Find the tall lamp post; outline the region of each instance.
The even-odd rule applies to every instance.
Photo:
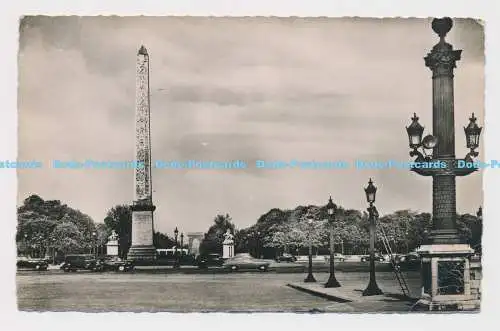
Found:
[[[24,245],[26,250],[25,254],[27,255],[25,256],[29,256],[31,255],[30,252],[28,242],[28,235],[26,234],[24,234]]]
[[[37,237],[37,256],[40,258],[42,258],[42,252],[45,253],[44,250],[44,238],[42,234],[39,234]]]
[[[257,258],[262,258],[262,248],[259,246],[261,246],[260,239],[260,231],[257,231],[257,249],[258,253],[257,254]]]
[[[180,267],[183,258],[184,250],[183,252],[184,239],[184,235],[185,234],[181,233],[180,238],[180,246],[181,252],[180,250],[179,265]]]
[[[92,241],[94,257],[97,258],[97,245],[96,238],[97,234],[94,230],[94,232],[92,232],[92,240],[94,241]]]
[[[53,262],[52,262],[55,266],[56,262],[55,263],[56,255],[56,238],[52,238],[52,254]]]
[[[429,242],[421,246],[418,251],[421,257],[423,286],[421,302],[432,307],[441,304],[437,296],[446,295],[448,303],[452,302],[459,303],[465,301],[470,293],[470,287],[464,286],[462,280],[468,278],[469,268],[468,258],[474,253],[469,245],[464,243],[458,233],[456,222],[456,177],[469,175],[477,170],[478,166],[474,164],[474,158],[478,156],[479,139],[482,128],[477,125],[477,120],[473,112],[468,126],[464,128],[467,148],[471,151],[462,159],[457,159],[455,153],[454,89],[454,70],[456,66],[456,62],[460,60],[462,50],[454,50],[452,45],[445,41],[445,36],[452,29],[453,21],[449,18],[441,18],[432,20],[432,30],[441,38],[424,59],[426,65],[432,72],[432,110],[433,120],[432,135],[428,135],[422,138],[424,128],[418,122],[418,117],[414,114],[411,125],[406,128],[409,140],[410,156],[416,157],[415,161],[434,165],[429,167],[412,168],[411,170],[420,175],[432,177],[433,181],[432,189],[433,203],[433,226],[428,238]],[[454,276],[450,277],[450,268],[454,268]],[[433,152],[426,156],[426,150]]]
[[[448,18],[432,20],[432,28],[440,36],[440,41],[425,58],[425,65],[433,71],[433,135],[428,135],[422,138],[424,128],[418,122],[418,117],[414,114],[411,125],[406,128],[409,139],[410,156],[417,156],[416,162],[441,162],[445,167],[414,168],[410,169],[420,175],[433,177],[433,229],[431,235],[431,242],[437,244],[459,244],[460,240],[456,226],[456,188],[455,177],[468,175],[477,170],[477,166],[472,166],[473,158],[478,156],[479,138],[482,129],[476,123],[477,119],[472,112],[469,124],[464,130],[466,138],[466,144],[470,151],[464,159],[455,159],[454,105],[453,95],[453,70],[456,66],[456,62],[461,58],[461,50],[453,50],[453,46],[445,42],[445,37],[452,27],[452,20]],[[431,155],[426,155],[425,150],[433,150]],[[471,163],[469,167],[466,163]]]
[[[325,288],[335,288],[341,286],[337,280],[335,276],[334,263],[334,225],[337,207],[333,202],[331,196],[330,197],[327,206],[328,217],[330,232],[330,275],[328,280],[325,285]]]
[[[304,282],[316,282],[316,280],[313,275],[312,268],[312,240],[311,235],[312,229],[314,225],[314,221],[311,215],[308,215],[307,220],[309,228],[308,235],[309,253],[308,274]]]
[[[174,239],[175,243],[174,250],[174,267],[177,267],[177,251],[178,239],[177,241],[179,231],[177,227],[176,227],[174,231]]]
[[[376,281],[375,270],[375,222],[379,215],[377,210],[374,205],[376,194],[377,188],[373,184],[371,177],[369,180],[368,186],[364,189],[369,206],[367,209],[369,215],[370,245],[370,276],[369,283],[367,287],[362,294],[364,296],[370,296],[383,294],[378,285]]]

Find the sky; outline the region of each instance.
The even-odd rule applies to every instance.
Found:
[[[108,209],[117,204],[130,204],[134,197],[133,170],[66,170],[50,168],[51,160],[129,161],[134,159],[135,131],[135,69],[137,52],[142,44],[148,49],[150,63],[152,160],[248,161],[250,168],[241,170],[152,169],[155,229],[170,234],[176,226],[183,232],[206,231],[218,213],[230,214],[237,228],[247,227],[272,208],[291,209],[299,205],[325,205],[330,195],[343,208],[366,209],[364,189],[370,176],[378,188],[376,205],[382,215],[403,209],[430,212],[432,208],[432,179],[399,169],[275,170],[254,169],[254,160],[351,161],[358,159],[377,161],[393,160],[410,161],[406,127],[415,111],[428,134],[432,133],[432,88],[431,71],[425,67],[423,58],[438,41],[429,19],[297,18],[102,17],[25,17],[20,28],[18,95],[18,160],[40,160],[46,165],[40,169],[18,170],[18,204],[31,194],[38,194],[44,199],[57,199],[89,215],[97,222],[102,222]],[[457,19],[446,40],[463,53],[455,71],[455,109],[456,157],[464,157],[467,152],[463,128],[473,111],[482,127],[484,116],[484,27],[472,20]],[[457,179],[457,212],[473,214],[482,203],[481,173]]]

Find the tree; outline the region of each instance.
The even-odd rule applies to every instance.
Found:
[[[86,237],[86,233],[90,233],[95,226],[93,220],[87,215],[64,204],[59,200],[50,200],[44,201],[39,195],[31,195],[23,201],[22,205],[18,207],[18,223],[16,237],[17,241],[24,250],[29,251],[33,254],[42,256],[47,253],[49,247],[54,247],[53,233],[58,225],[65,223],[69,223],[74,224],[82,235],[78,237],[79,242],[76,246],[81,247],[90,246],[90,235]]]
[[[325,246],[328,234],[325,230],[327,221],[321,218],[324,214],[320,207],[313,206],[299,207],[293,212],[288,212],[288,217],[287,221],[276,222],[265,228],[262,237],[263,247],[273,248],[275,254],[282,250],[287,251],[289,247],[301,248],[308,247],[310,242],[315,248]],[[311,216],[315,221],[311,224],[308,223],[308,216]]]
[[[241,229],[243,230],[238,230],[234,235],[235,249],[235,253],[249,253],[248,236],[249,230],[247,229]]]
[[[411,223],[412,233],[413,237],[410,237],[410,246],[412,249],[417,247],[425,243],[428,239],[428,235],[432,228],[432,217],[430,213],[419,213],[415,215],[412,225]]]
[[[81,252],[85,249],[84,242],[82,234],[76,225],[70,222],[64,222],[56,226],[52,234],[51,238],[57,250],[65,254],[72,253],[77,253]]]
[[[154,232],[153,238],[155,247],[159,249],[166,249],[174,247],[175,243],[175,240],[162,233],[158,232]]]
[[[229,229],[231,233],[235,234],[235,225],[230,221],[232,220],[229,214],[224,215],[218,214],[214,219],[214,223],[209,229],[205,236],[200,245],[200,251],[202,254],[211,253],[217,253],[222,252],[222,243],[224,239],[224,233]]]
[[[97,253],[100,254],[104,254],[104,246],[107,244],[108,238],[111,234],[111,230],[103,223],[98,223],[95,228],[96,236],[96,241],[95,243],[97,247]]]
[[[107,212],[107,216],[105,217],[104,222],[108,229],[113,230],[117,233],[119,239],[118,246],[119,252],[119,256],[123,257],[126,256],[131,245],[132,227],[132,214],[130,206],[126,205],[116,205]]]
[[[457,215],[457,226],[459,234],[463,240],[470,244],[474,249],[481,247],[482,229],[483,229],[482,218],[473,215],[467,214]]]

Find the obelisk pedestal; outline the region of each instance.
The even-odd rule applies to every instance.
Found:
[[[149,56],[145,47],[142,45],[137,54],[136,79],[136,109],[135,113],[136,125],[135,131],[136,137],[135,153],[138,166],[135,170],[134,183],[134,193],[135,199],[131,207],[132,213],[132,243],[127,258],[133,260],[137,263],[146,262],[146,263],[156,259],[156,250],[153,244],[153,213],[156,208],[152,202],[151,156],[150,121],[150,103],[149,80]]]

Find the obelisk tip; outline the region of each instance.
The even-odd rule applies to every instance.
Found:
[[[141,46],[138,52],[138,55],[148,55],[147,49],[146,49],[144,45],[141,45]]]

